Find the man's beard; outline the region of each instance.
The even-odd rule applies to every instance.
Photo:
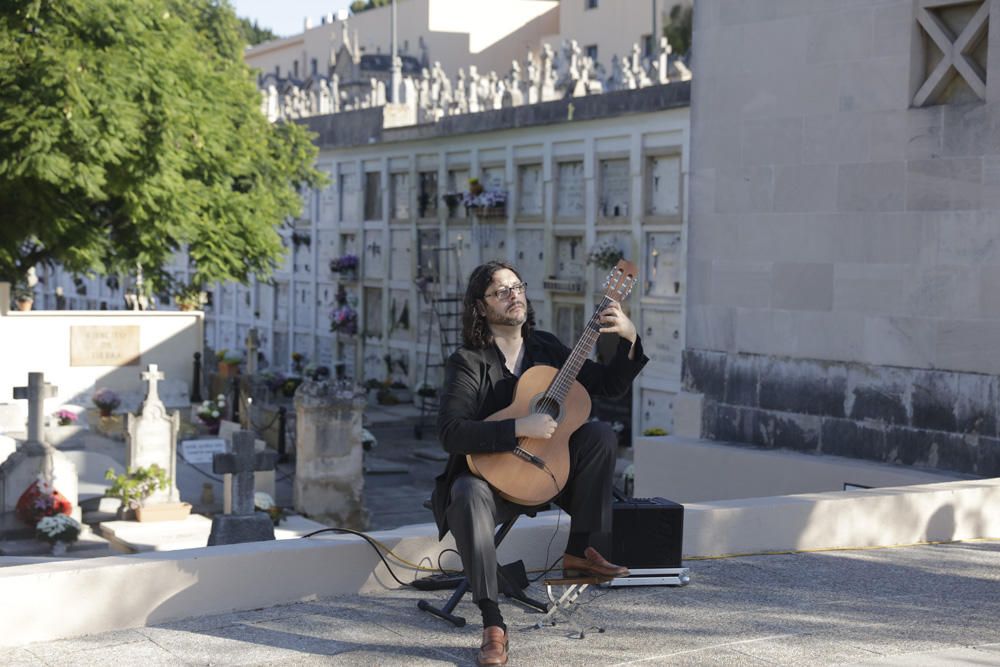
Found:
[[[489,309],[486,316],[489,324],[508,326],[516,326],[524,324],[527,318],[527,308],[522,304],[516,304],[521,306],[520,312],[512,307],[503,314],[496,313],[493,309]]]

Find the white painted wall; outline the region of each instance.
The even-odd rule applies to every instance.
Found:
[[[203,313],[199,311],[187,312],[81,311],[12,311],[0,317],[0,403],[15,403],[27,415],[27,401],[12,401],[12,387],[27,385],[28,372],[44,372],[46,381],[59,387],[57,396],[46,401],[46,413],[55,410],[62,403],[71,402],[91,408],[90,396],[95,387],[108,387],[117,392],[140,392],[147,386],[139,377],[148,364],[157,364],[168,380],[185,382],[190,389],[194,353],[203,351]],[[117,367],[107,366],[71,366],[70,335],[73,326],[138,326],[140,357],[138,365]]]

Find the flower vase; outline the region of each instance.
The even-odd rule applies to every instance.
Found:
[[[67,543],[59,540],[52,542],[50,551],[51,555],[56,556],[63,556],[66,554],[68,545]]]

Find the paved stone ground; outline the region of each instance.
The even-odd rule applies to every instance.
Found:
[[[1000,541],[885,549],[748,557],[689,562],[693,577],[689,586],[601,590],[585,595],[585,612],[608,628],[604,634],[590,633],[583,640],[569,637],[566,626],[531,628],[538,616],[506,602],[501,604],[511,629],[511,665],[885,665],[1000,665]],[[473,665],[480,632],[472,604],[464,602],[457,611],[470,617],[470,625],[459,629],[416,609],[417,598],[445,599],[446,593],[420,593],[407,589],[366,596],[342,596],[225,615],[194,618],[162,625],[0,650],[0,665],[259,665],[284,664],[381,665]]]

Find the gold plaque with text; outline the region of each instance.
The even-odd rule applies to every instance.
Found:
[[[71,357],[70,365],[74,367],[79,366],[131,366],[138,365],[140,360],[139,326],[70,326]]]

